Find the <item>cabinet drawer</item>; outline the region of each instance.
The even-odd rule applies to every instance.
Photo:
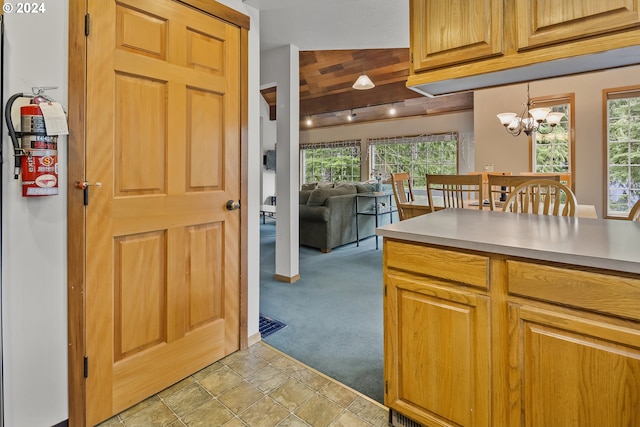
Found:
[[[471,285],[487,289],[489,278],[489,257],[429,247],[417,244],[411,244],[389,240],[385,240],[385,262],[387,267],[398,269]]]
[[[512,260],[508,260],[507,264],[509,293],[585,309],[597,312],[621,316],[632,319],[640,319],[640,314],[638,310],[638,302],[640,298],[640,279],[617,276],[608,274],[575,270]]]

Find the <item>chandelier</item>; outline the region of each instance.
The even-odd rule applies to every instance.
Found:
[[[510,134],[514,136],[518,136],[523,132],[529,137],[534,131],[543,134],[548,134],[557,126],[565,114],[561,112],[551,112],[551,108],[531,108],[535,103],[530,99],[529,88],[529,84],[527,84],[527,101],[522,112],[518,117],[516,113],[504,113],[496,114],[501,123]]]

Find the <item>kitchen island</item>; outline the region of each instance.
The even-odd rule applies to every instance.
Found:
[[[385,404],[394,412],[427,426],[640,426],[640,230],[640,222],[558,217],[458,209],[448,209],[377,228],[377,234],[384,237],[383,270],[384,290]]]

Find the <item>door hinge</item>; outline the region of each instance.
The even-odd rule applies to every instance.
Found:
[[[87,355],[86,357],[85,355],[83,360],[84,368],[83,366],[84,372],[84,378],[88,378],[88,371],[89,367],[88,362],[89,364]]]
[[[388,296],[387,295],[387,286],[385,283],[384,288],[384,297]]]
[[[90,14],[88,13],[86,13],[85,18],[85,36],[88,36],[90,33]]]
[[[388,381],[385,381],[385,394],[388,394],[389,386]]]

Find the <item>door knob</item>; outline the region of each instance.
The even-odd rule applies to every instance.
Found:
[[[226,203],[226,206],[227,210],[231,210],[230,211],[239,209],[240,207],[240,202],[238,201],[230,200]]]

